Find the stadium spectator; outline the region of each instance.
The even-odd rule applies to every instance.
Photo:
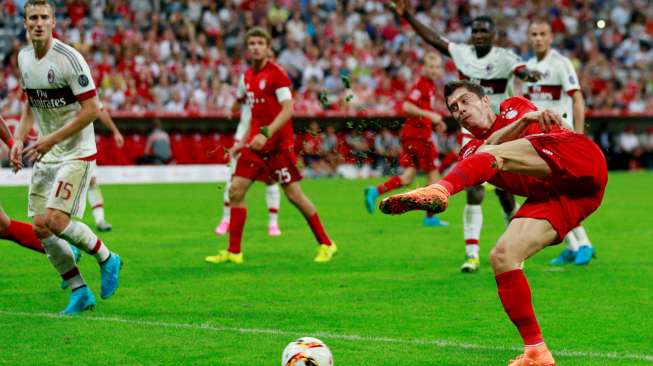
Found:
[[[336,133],[336,128],[332,125],[328,125],[322,135],[322,141],[323,141],[321,154],[324,156],[325,161],[329,166],[331,172],[336,172],[338,166],[342,164],[344,160],[343,156],[339,150],[340,141]]]
[[[635,127],[631,125],[627,125],[624,130],[617,138],[617,147],[620,152],[620,166],[629,170],[636,170],[640,168],[642,156],[643,153],[637,136],[635,132]]]
[[[646,133],[642,134],[641,139],[641,145],[643,152],[643,159],[644,165],[647,169],[652,170],[653,168],[653,127],[649,127],[646,131]]]
[[[303,133],[300,139],[301,145],[301,150],[300,152],[303,158],[304,166],[303,175],[307,177],[323,177],[330,176],[335,172],[326,161],[323,154],[324,149],[323,147],[324,143],[319,125],[315,120],[309,124],[309,128]]]
[[[137,160],[137,164],[146,164],[163,165],[168,163],[172,157],[170,137],[168,133],[162,128],[161,123],[157,118],[153,122],[153,129],[148,136],[145,149],[145,155],[138,158]]]

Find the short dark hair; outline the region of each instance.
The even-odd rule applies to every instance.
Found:
[[[245,38],[245,43],[247,43],[250,37],[259,37],[264,38],[268,41],[267,42],[269,46],[271,43],[271,37],[268,31],[267,32],[264,28],[256,26],[258,27],[254,27],[247,31]]]
[[[473,26],[473,23],[478,22],[486,22],[490,24],[490,31],[495,31],[495,24],[493,20],[490,16],[485,15],[481,15],[474,18],[473,18],[471,23]]]
[[[47,5],[51,8],[53,18],[55,15],[55,5],[52,0],[27,0],[25,4],[23,9],[24,17],[26,17],[28,7],[33,6]]]
[[[535,24],[543,24],[547,25],[551,30],[551,21],[548,19],[544,17],[536,17],[530,20],[528,28],[529,30],[531,26]]]
[[[478,96],[480,100],[486,95],[483,87],[478,84],[472,82],[468,80],[458,80],[447,83],[444,88],[444,95],[445,103],[448,109],[449,109],[448,99],[457,89],[464,88]]]

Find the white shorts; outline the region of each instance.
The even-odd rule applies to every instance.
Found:
[[[91,161],[72,160],[63,162],[49,163],[38,162],[34,166],[29,191],[28,215],[31,217],[45,214],[47,208],[53,208],[67,213],[75,217],[82,217],[86,206],[85,201],[90,180],[91,166]]]

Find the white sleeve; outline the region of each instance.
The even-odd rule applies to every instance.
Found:
[[[68,71],[66,74],[66,79],[73,93],[79,101],[92,97],[96,95],[95,86],[89,66],[80,53],[71,47],[67,47],[65,53],[66,52],[72,56]],[[58,44],[53,47],[64,47]]]
[[[277,99],[278,102],[283,102],[283,101],[292,99],[292,93],[289,87],[283,87],[276,89],[275,92]]]
[[[239,123],[234,137],[236,141],[241,141],[246,138],[246,134],[249,129],[251,121],[251,108],[245,104],[241,104],[241,115]]]
[[[513,51],[506,49],[505,51],[506,55],[505,59],[509,62],[510,62],[512,72],[513,72],[519,68],[524,67],[526,66],[526,62],[523,61],[521,57],[514,53]]]
[[[569,59],[563,58],[561,62],[560,73],[561,80],[560,81],[563,87],[563,90],[567,93],[574,90],[580,90],[581,88],[579,84],[579,81],[574,68]]]
[[[246,89],[244,79],[244,74],[241,74],[237,87],[236,92],[236,98],[240,100],[245,97],[246,93]]]
[[[459,43],[449,42],[448,49],[451,57],[457,69],[461,70],[460,69],[459,65],[462,65],[464,61],[466,48],[471,46]]]

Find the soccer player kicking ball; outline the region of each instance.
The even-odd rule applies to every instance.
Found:
[[[53,38],[52,34],[55,24],[54,5],[47,0],[27,0],[24,9],[24,25],[32,45],[20,50],[18,57],[21,85],[27,97],[10,155],[11,162],[16,170],[21,169],[23,153],[31,161],[35,161],[29,191],[29,214],[33,219],[34,230],[53,265],[72,290],[69,302],[62,314],[71,315],[93,308],[96,304],[95,297],[87,286],[76,265],[69,243],[93,255],[99,263],[101,271],[101,297],[105,299],[113,295],[118,287],[119,274],[122,263],[118,255],[109,251],[106,245],[83,223],[71,220],[71,216],[82,217],[84,209],[91,162],[97,153],[92,122],[97,117],[98,105],[95,86],[87,63],[75,49]],[[23,140],[33,124],[35,119],[41,136],[31,147],[23,150]]]
[[[561,242],[567,233],[598,208],[602,200],[607,182],[606,161],[599,147],[584,135],[561,129],[561,117],[548,110],[540,111],[527,99],[520,97],[510,98],[501,103],[499,116],[493,113],[482,88],[467,81],[457,81],[445,85],[445,100],[454,119],[476,137],[461,149],[459,163],[449,174],[433,185],[387,198],[381,202],[380,208],[386,214],[399,214],[412,210],[431,210],[439,213],[447,209],[448,197],[464,189],[488,181],[512,193],[528,197],[491,251],[490,260],[494,271],[500,299],[507,314],[518,329],[524,343],[524,353],[511,362],[509,366],[555,366],[555,361],[545,343],[533,309],[530,287],[521,268],[522,262],[547,246]]]
[[[247,101],[252,111],[252,119],[247,139],[240,142],[231,148],[231,153],[239,155],[230,191],[231,217],[229,227],[229,247],[214,256],[206,257],[207,261],[215,263],[233,262],[238,264],[243,263],[241,243],[247,212],[245,201],[245,196],[253,181],[269,182],[271,179],[280,183],[289,201],[301,211],[312,230],[319,245],[318,253],[314,260],[318,262],[329,262],[337,250],[336,245],[331,241],[323,227],[315,207],[302,191],[299,182],[302,177],[296,166],[296,157],[293,151],[294,137],[291,119],[293,111],[291,83],[285,71],[269,58],[271,36],[263,29],[256,26],[247,32],[245,40],[252,67],[245,72],[245,79]]]
[[[555,50],[551,48],[553,36],[550,24],[542,19],[536,19],[530,22],[528,30],[528,39],[535,56],[528,60],[527,68],[539,71],[543,76],[540,80],[533,82],[523,82],[524,96],[530,100],[540,109],[549,109],[562,116],[563,123],[568,127],[579,133],[584,133],[585,109],[585,104],[576,73],[570,60]],[[583,226],[578,226],[570,231],[565,239],[567,247],[549,263],[553,265],[561,265],[572,262],[578,265],[585,265],[589,263],[594,255],[594,250],[589,238]]]
[[[412,183],[417,175],[417,169],[422,170],[426,176],[428,184],[433,184],[440,177],[436,165],[437,151],[431,137],[434,124],[444,124],[442,116],[434,111],[436,96],[435,80],[441,73],[441,58],[437,53],[429,52],[424,56],[423,74],[412,87],[403,106],[404,113],[409,117],[402,128],[401,135],[402,153],[400,159],[400,163],[405,169],[402,175],[393,177],[379,186],[365,188],[365,204],[369,213],[373,213],[376,206],[376,199],[382,194]],[[447,222],[442,221],[431,212],[427,212],[422,224],[432,227],[448,226]]]

